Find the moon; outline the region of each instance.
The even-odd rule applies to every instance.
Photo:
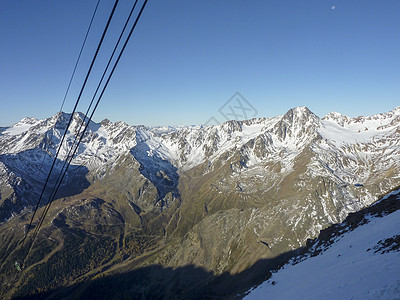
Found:
[[[335,10],[336,6],[334,5],[332,5],[331,8],[333,10]]]

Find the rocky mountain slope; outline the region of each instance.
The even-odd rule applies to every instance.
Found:
[[[0,254],[4,262],[1,267],[2,293],[20,295],[57,288],[66,284],[77,283],[90,279],[128,272],[147,266],[177,267],[191,265],[206,269],[205,282],[214,275],[227,274],[239,274],[264,259],[271,259],[305,244],[307,239],[316,237],[322,229],[344,220],[347,215],[368,206],[400,184],[400,107],[386,113],[368,117],[350,118],[333,112],[321,119],[305,107],[290,109],[284,116],[239,121],[229,121],[217,126],[205,126],[150,128],[105,120],[100,123],[91,123],[55,202],[50,210],[39,237],[26,261],[27,268],[14,282],[9,279],[13,271],[11,262],[23,253],[18,243],[24,234],[23,227],[29,220],[31,210],[37,201],[70,115],[61,113],[44,120],[26,118],[0,132],[0,217],[3,222],[0,228],[0,240],[4,241]],[[56,171],[60,169],[74,138],[79,132],[84,116],[76,113],[61,149]],[[44,200],[48,196],[56,178],[52,178]],[[38,275],[45,273],[58,274],[47,279]],[[68,267],[62,262],[68,258]]]
[[[399,190],[369,208],[350,215],[343,223],[335,225],[321,232],[319,238],[308,242],[300,255],[294,257],[280,269],[273,273],[269,279],[261,285],[250,292],[244,299],[396,299],[400,299],[400,190]]]

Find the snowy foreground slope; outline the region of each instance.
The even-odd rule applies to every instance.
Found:
[[[334,237],[333,243],[316,256],[307,258],[293,265],[293,261],[272,275],[270,279],[251,291],[245,299],[400,299],[400,251],[399,247],[400,231],[400,211],[398,210],[382,217],[367,215],[364,219],[366,223],[350,231]],[[397,194],[397,201],[400,201],[400,194]]]

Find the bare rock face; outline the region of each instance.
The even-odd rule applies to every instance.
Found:
[[[333,112],[321,119],[304,106],[290,110],[282,116],[241,121],[230,121],[217,126],[159,127],[130,126],[122,122],[113,123],[108,120],[90,123],[58,193],[26,262],[27,269],[14,285],[7,283],[12,273],[10,266],[24,251],[18,243],[31,216],[31,210],[36,204],[57,151],[59,155],[40,207],[46,203],[74,143],[87,121],[80,112],[74,115],[65,139],[61,140],[71,115],[61,113],[44,120],[26,118],[12,126],[0,129],[0,197],[1,239],[0,254],[5,263],[1,268],[1,290],[4,295],[27,295],[36,291],[48,291],[76,282],[123,273],[154,265],[172,269],[190,265],[204,270],[204,275],[242,274],[261,260],[269,260],[305,245],[307,239],[315,238],[322,229],[344,220],[349,213],[358,211],[372,204],[380,197],[400,185],[400,109],[369,117],[350,118]],[[39,277],[43,273],[56,274],[50,277]],[[67,265],[62,261],[68,258],[71,263]]]

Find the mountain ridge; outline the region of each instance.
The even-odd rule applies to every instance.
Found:
[[[107,120],[89,125],[66,178],[44,224],[39,239],[47,244],[48,251],[36,244],[27,263],[68,256],[80,267],[69,275],[76,280],[82,277],[107,276],[108,265],[113,272],[154,264],[173,268],[191,264],[219,274],[226,272],[233,274],[240,273],[261,259],[269,259],[304,245],[308,239],[316,237],[322,229],[344,220],[348,214],[363,209],[400,184],[400,109],[371,117],[342,119],[320,118],[305,107],[290,109],[286,114],[272,118],[255,118],[243,121],[232,120],[219,125],[158,128],[131,126],[123,122],[113,123]],[[4,225],[11,224],[20,230],[11,232],[5,229],[0,235],[14,243],[17,250],[5,257],[12,260],[18,253],[17,239],[22,233],[31,209],[36,203],[49,167],[60,144],[65,125],[70,115],[60,113],[45,120],[26,119],[0,132],[0,217]],[[74,240],[85,251],[95,251],[87,241],[107,245],[103,258],[104,262],[93,260],[83,263],[74,249],[62,248],[66,240]],[[76,113],[62,145],[55,171],[59,170],[85,116]],[[56,273],[57,261],[54,266],[46,262],[33,266],[32,270],[38,274],[44,269]],[[65,273],[56,279],[50,279],[46,286],[58,286],[68,283]],[[38,278],[23,277],[19,284],[25,286],[34,285]],[[46,237],[51,237],[55,242],[49,243]],[[12,272],[6,268],[2,272]]]

